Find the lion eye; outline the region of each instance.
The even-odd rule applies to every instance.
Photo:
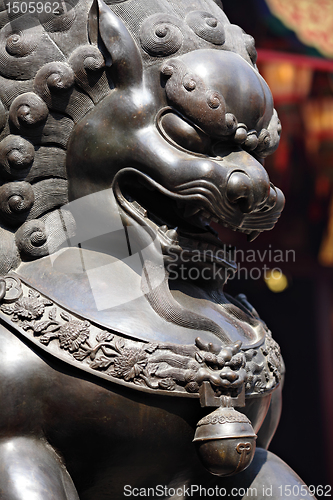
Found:
[[[211,149],[211,141],[209,136],[177,115],[171,112],[169,112],[161,117],[160,125],[165,135],[184,149],[197,153],[204,154],[209,154]]]

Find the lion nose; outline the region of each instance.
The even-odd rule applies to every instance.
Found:
[[[236,204],[241,210],[244,213],[249,213],[255,211],[262,206],[269,196],[270,188],[270,183],[266,172],[264,171],[258,172],[254,175],[249,174],[243,171],[234,171],[229,177],[227,182],[226,193],[228,199],[232,204]]]

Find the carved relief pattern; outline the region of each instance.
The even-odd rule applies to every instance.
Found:
[[[236,414],[232,415],[234,414],[219,415],[217,416],[215,412],[213,412],[200,420],[197,425],[198,427],[204,425],[212,425],[230,423],[247,423],[251,424],[250,420],[243,414],[239,412],[233,412]]]
[[[186,15],[186,22],[199,37],[213,44],[218,45],[223,45],[225,41],[225,36],[224,27],[222,23],[211,14],[206,12],[198,11],[193,11]]]
[[[271,332],[267,332],[266,342],[265,346],[261,348],[262,353],[267,357],[267,361],[270,372],[274,375],[275,379],[279,382],[281,378],[281,374],[284,369],[283,361],[281,355],[280,348],[276,341],[272,337]]]
[[[182,45],[183,41],[183,36],[181,31],[177,25],[179,21],[176,17],[164,14],[155,14],[145,20],[140,31],[140,39],[142,47],[147,53],[153,56],[167,56],[176,53]]]
[[[6,291],[1,300],[0,317],[16,324],[18,330],[35,343],[64,361],[114,382],[120,381],[124,384],[146,389],[197,395],[203,382],[209,381],[217,396],[237,394],[245,384],[247,394],[263,393],[274,388],[280,380],[281,365],[278,346],[268,333],[266,345],[258,350],[241,351],[241,341],[226,347],[209,344],[197,339],[195,345],[180,345],[161,342],[147,343],[126,338],[112,332],[104,330],[86,320],[78,318],[21,282],[15,275],[0,279],[0,284],[5,285]]]

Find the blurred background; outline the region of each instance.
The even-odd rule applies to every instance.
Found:
[[[251,243],[247,243],[243,235],[234,233],[232,242],[240,251],[238,260],[241,270],[228,284],[226,291],[234,295],[244,292],[273,332],[274,338],[279,342],[287,369],[284,391],[284,404],[281,422],[270,448],[291,466],[307,484],[315,486],[333,484],[333,195],[333,0],[223,0],[223,7],[231,22],[239,25],[256,40],[259,69],[271,88],[282,125],[281,143],[277,152],[266,160],[266,167],[273,183],[282,189],[286,197],[286,207],[275,229],[262,235]]]

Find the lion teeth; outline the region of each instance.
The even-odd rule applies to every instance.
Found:
[[[232,225],[210,213],[195,206],[190,206],[186,205],[184,211],[184,217],[188,218],[197,214],[200,218],[203,226],[206,225],[206,229],[217,237],[218,237],[218,233],[209,226],[210,222],[217,223],[233,231],[235,231],[247,234],[247,240],[250,242],[254,241],[262,231],[252,230],[246,230]],[[174,244],[179,244],[179,236],[177,230],[178,228],[171,229],[165,224],[159,227],[154,222],[149,219],[151,226],[158,230],[158,232],[164,235]],[[148,218],[148,211],[135,200],[129,202],[133,209],[143,217]],[[188,241],[189,246],[193,249],[199,248],[201,250],[206,250],[208,249],[214,251],[212,245],[208,245],[208,243],[196,242],[189,240]]]
[[[178,242],[178,234],[176,230],[174,229],[170,229],[165,233],[167,237],[171,240],[175,242]]]
[[[147,210],[141,206],[138,202],[134,200],[131,204],[137,212],[139,212],[142,216],[147,217]]]

